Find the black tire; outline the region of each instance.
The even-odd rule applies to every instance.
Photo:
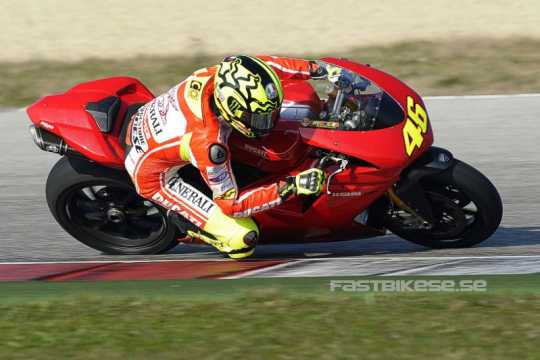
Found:
[[[176,228],[167,221],[166,210],[145,200],[137,195],[129,177],[125,172],[104,167],[86,160],[64,157],[55,164],[49,174],[46,186],[46,197],[49,208],[57,222],[72,236],[86,245],[107,254],[128,255],[142,255],[163,253],[177,245]],[[88,193],[88,189],[102,189],[92,195],[96,200],[86,199],[83,195]],[[104,205],[110,208],[102,209]],[[117,217],[115,211],[120,213]],[[151,216],[146,214],[152,212]]]
[[[432,248],[458,248],[469,247],[480,243],[490,237],[496,230],[501,222],[503,211],[500,195],[492,183],[476,169],[463,162],[457,160],[451,168],[435,176],[425,178],[421,181],[422,187],[433,201],[446,202],[449,212],[454,212],[455,219],[461,217],[462,224],[466,224],[459,232],[449,235],[451,231],[444,235],[436,235],[433,230],[411,229],[406,229],[391,221],[386,222],[387,228],[400,237],[417,244]],[[476,211],[465,210],[472,202],[476,208]],[[464,218],[467,213],[473,218]]]

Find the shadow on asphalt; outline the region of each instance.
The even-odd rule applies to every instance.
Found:
[[[477,247],[505,247],[528,246],[540,245],[540,226],[533,226],[531,227],[509,227],[507,228],[503,227],[499,228],[493,236],[484,242],[478,245]]]
[[[527,246],[535,247],[536,253],[540,255],[537,248],[540,243],[540,227],[501,227],[491,238],[472,248],[434,250],[414,244],[392,235],[368,239],[323,243],[287,244],[265,244],[258,247],[252,259],[287,258],[340,257],[351,256],[460,256],[503,255],[528,255]],[[214,251],[210,246],[181,244],[172,250],[169,254],[209,253]]]

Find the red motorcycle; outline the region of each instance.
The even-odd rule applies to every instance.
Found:
[[[354,239],[384,235],[388,230],[404,239],[432,248],[472,247],[491,236],[502,219],[502,204],[498,192],[488,179],[472,167],[454,158],[449,151],[432,146],[433,133],[424,103],[416,92],[395,77],[369,66],[342,59],[326,58],[326,62],[342,68],[340,80],[324,88],[307,81],[283,81],[284,101],[279,121],[270,134],[260,139],[250,140],[232,135],[229,143],[234,161],[233,167],[240,187],[276,180],[314,166],[322,167],[327,174],[324,192],[317,196],[294,198],[277,207],[254,215],[261,231],[261,243],[330,241]],[[33,124],[30,128],[35,143],[43,150],[63,155],[48,176],[46,187],[47,202],[54,217],[63,228],[78,240],[95,249],[111,254],[152,254],[167,251],[186,238],[160,206],[138,196],[123,166],[125,133],[128,121],[138,108],[155,97],[139,80],[127,77],[116,77],[79,84],[63,94],[44,97],[27,109]],[[180,170],[186,176],[199,176],[191,165]]]

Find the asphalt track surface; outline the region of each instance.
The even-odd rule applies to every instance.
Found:
[[[540,197],[540,94],[509,96],[440,97],[425,99],[435,133],[435,145],[447,148],[458,158],[476,167],[491,179],[501,194],[504,205],[504,217],[500,229],[489,239],[480,245],[470,249],[431,250],[409,243],[394,236],[388,236],[364,240],[331,243],[259,246],[255,255],[256,260],[286,259],[294,260],[278,266],[274,269],[255,270],[251,276],[306,276],[337,275],[449,273],[493,273],[540,272],[540,219],[538,214]],[[179,245],[168,254],[146,257],[117,257],[104,255],[79,243],[61,229],[49,213],[44,196],[44,185],[49,170],[59,158],[55,155],[42,152],[32,143],[27,130],[29,123],[26,113],[20,110],[0,111],[0,240],[0,262],[87,261],[174,260],[190,259],[197,260],[218,260],[222,257],[208,246]]]

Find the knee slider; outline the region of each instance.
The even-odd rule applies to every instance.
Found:
[[[258,240],[258,234],[256,231],[252,230],[245,234],[243,240],[246,245],[250,247],[254,247],[257,244]]]

